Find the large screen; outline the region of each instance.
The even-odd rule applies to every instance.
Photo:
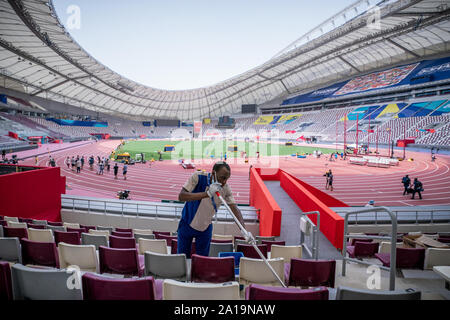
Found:
[[[256,113],[256,104],[243,104],[245,105],[241,105],[241,111],[243,114],[248,113]]]
[[[179,127],[180,126],[180,122],[179,120],[161,119],[157,119],[159,120],[155,120],[155,126],[175,127]]]

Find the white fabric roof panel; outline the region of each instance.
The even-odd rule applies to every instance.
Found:
[[[419,60],[449,52],[449,41],[450,19],[449,1],[425,0],[392,0],[379,2],[381,30],[367,27],[370,5],[376,4],[376,0],[360,1],[348,7],[301,38],[290,47],[262,65],[225,81],[207,87],[190,90],[163,90],[141,85],[114,72],[89,55],[66,31],[57,18],[51,0],[0,0],[0,66],[2,74],[23,84],[27,93],[69,103],[102,112],[118,112],[136,119],[153,118],[177,118],[181,120],[193,120],[240,112],[241,104],[256,103],[261,104],[273,99],[307,90],[311,88],[406,61]]]

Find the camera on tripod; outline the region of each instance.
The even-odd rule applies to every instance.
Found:
[[[117,194],[118,198],[122,200],[128,200],[129,198],[130,190],[124,190],[122,191],[118,191]]]

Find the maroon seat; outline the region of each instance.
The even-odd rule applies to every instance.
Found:
[[[132,232],[122,232],[112,231],[111,234],[113,236],[122,237],[126,237],[126,238],[130,237],[134,237],[133,236]]]
[[[27,218],[20,218],[19,216],[18,221],[22,223],[28,223],[26,224],[30,223],[33,223],[33,219]]]
[[[172,239],[170,242],[171,250],[171,254],[177,254],[177,243],[178,243],[177,239]],[[191,251],[191,255],[196,253],[196,250],[195,241],[192,242]]]
[[[27,239],[22,239],[22,261],[23,265],[27,265],[27,264],[44,266],[49,267],[59,268],[59,259],[56,244],[53,242],[41,242],[31,241]]]
[[[211,239],[211,243],[230,243],[234,242],[232,240],[222,239]]]
[[[233,236],[233,241],[234,243],[236,239],[243,240],[245,240],[245,237],[241,236]]]
[[[236,248],[236,252],[241,252],[243,253],[245,257],[257,259],[261,259],[261,258],[253,246],[248,244],[238,244]],[[268,246],[265,244],[260,244],[256,246],[258,247],[258,248],[264,256],[266,259],[267,257]]]
[[[336,260],[312,260],[293,258],[292,257],[289,270],[285,270],[289,273],[285,274],[288,286],[300,286],[304,287],[323,286],[334,288],[335,280],[335,276]]]
[[[78,232],[67,232],[54,230],[53,232],[55,240],[55,243],[58,244],[61,242],[74,245],[80,245],[81,243],[80,237]]]
[[[96,230],[96,226],[90,226],[84,225],[80,225],[80,228],[84,228],[86,233],[90,232],[88,231],[91,230]]]
[[[267,240],[263,240],[262,239],[261,244],[266,244],[267,246],[267,251],[270,252],[271,252],[271,246],[274,245],[278,245],[285,246],[285,241],[275,241]]]
[[[450,237],[438,237],[437,241],[444,243],[450,243]]]
[[[4,226],[3,229],[4,233],[4,237],[16,237],[20,239],[24,238],[27,239],[28,237],[28,232],[26,228],[15,228]]]
[[[83,300],[162,300],[162,286],[163,280],[156,280],[151,276],[138,279],[119,279],[106,277],[91,273],[85,273],[82,277]]]
[[[111,248],[133,249],[136,248],[136,241],[134,237],[123,237],[113,236],[109,236],[109,243]]]
[[[379,243],[373,242],[362,242],[356,241],[354,246],[348,246],[346,252],[347,250],[347,252],[351,258],[362,257],[373,257],[377,252],[378,254]]]
[[[177,236],[163,235],[161,234],[157,236],[155,235],[156,240],[157,239],[165,239],[167,244],[167,246],[171,246],[171,241],[173,240],[177,240]]]
[[[0,261],[0,301],[13,301],[12,282],[11,275],[11,271],[9,263],[4,261]]]
[[[111,248],[103,246],[99,246],[99,257],[100,273],[107,273],[120,274],[132,276],[137,276],[141,277],[144,273],[144,258],[140,259],[137,249],[127,249]]]
[[[66,230],[68,232],[77,232],[79,234],[79,238],[81,238],[81,234],[83,233],[87,233],[88,231],[83,228],[73,228],[67,227]]]
[[[4,218],[4,216],[2,215],[0,215],[0,220],[3,220]]]
[[[191,257],[191,282],[198,282],[221,283],[235,280],[234,257],[209,257],[193,254]]]
[[[54,222],[48,221],[47,224],[53,226],[63,226],[63,223],[61,222]]]
[[[276,287],[259,285],[257,284],[251,284],[246,288],[245,295],[245,299],[248,300],[329,300],[329,293],[327,287],[320,287],[309,289],[287,288]]]
[[[396,268],[417,268],[422,269],[424,268],[425,248],[396,248]],[[374,255],[382,262],[384,267],[390,267],[390,253],[378,253]]]
[[[365,242],[370,243],[374,240],[372,239],[352,239],[351,241],[346,244],[349,246],[354,246],[356,242]]]
[[[121,232],[132,233],[133,231],[133,229],[129,228],[117,228],[116,226],[115,231],[117,232]]]
[[[7,221],[3,220],[0,220],[0,225],[3,226],[8,226],[8,225]]]
[[[158,236],[171,236],[171,232],[167,231],[169,232],[161,231],[153,231],[154,236],[155,234],[155,239],[162,239]]]
[[[30,223],[27,223],[28,228],[39,229],[46,229],[46,226],[44,225],[38,225]]]

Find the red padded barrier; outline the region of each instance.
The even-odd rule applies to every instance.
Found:
[[[0,177],[0,215],[25,218],[31,218],[39,220],[61,221],[61,194],[65,192],[65,177],[60,177],[60,167],[53,168],[41,168],[33,170],[2,175]],[[20,165],[19,167],[28,167]]]
[[[260,227],[259,234],[262,236],[279,236],[281,228],[281,210],[277,203],[265,185],[259,173],[259,169],[252,168],[250,175],[250,205],[256,208],[260,209],[259,215]],[[278,178],[278,170],[273,175],[265,175],[266,178],[277,180]]]
[[[344,228],[344,219],[332,210],[323,202],[310,191],[312,187],[308,185],[310,188],[305,187],[306,183],[297,181],[298,179],[285,172],[281,171],[280,176],[280,184],[283,189],[293,200],[303,212],[314,211],[320,211],[320,230],[337,249],[342,249]],[[315,223],[317,219],[317,215],[309,215],[310,219]],[[328,199],[329,202],[332,199]]]

